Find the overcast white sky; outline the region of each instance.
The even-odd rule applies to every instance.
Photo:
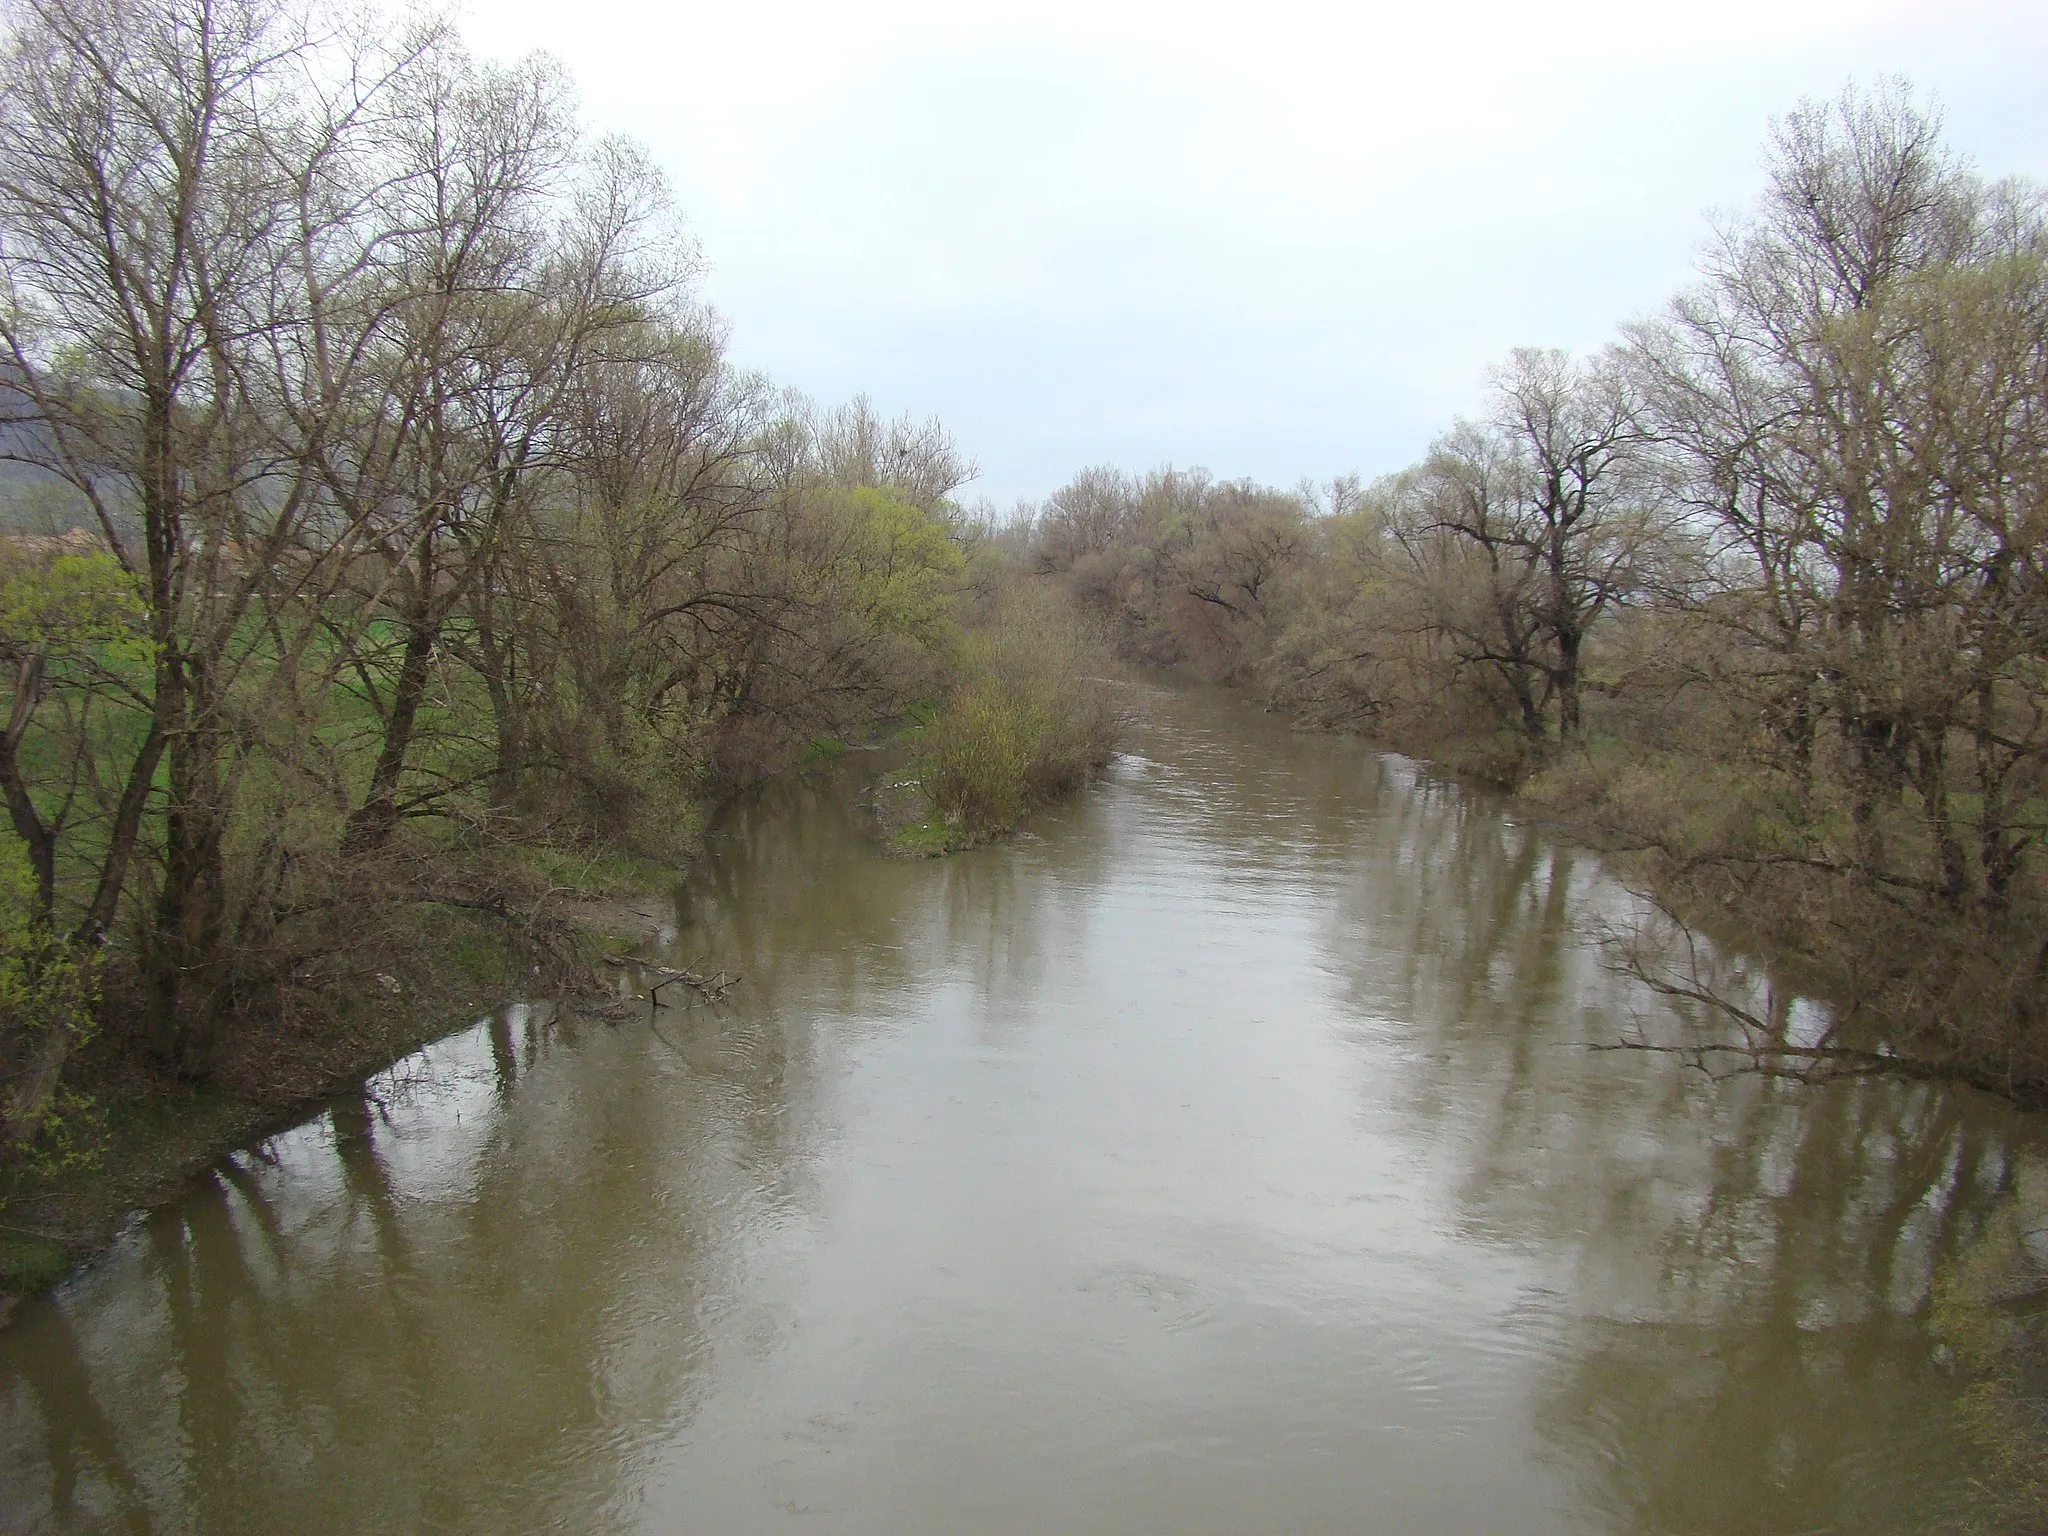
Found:
[[[467,0],[464,35],[487,56],[548,50],[574,71],[592,127],[642,139],[667,170],[709,264],[704,294],[731,321],[733,358],[831,403],[866,390],[884,410],[940,415],[983,470],[966,497],[1041,497],[1086,463],[1198,465],[1277,483],[1401,467],[1456,413],[1476,408],[1486,364],[1517,343],[1592,347],[1685,281],[1708,211],[1752,198],[1767,120],[1807,96],[1901,72],[1945,107],[1950,139],[1989,173],[2048,176],[2048,0],[1727,0],[1673,7],[1605,0],[1481,0],[1328,8],[1290,3],[1160,5],[1064,0],[1014,10],[910,1],[699,6],[634,0]]]

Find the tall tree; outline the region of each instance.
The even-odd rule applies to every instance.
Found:
[[[1939,119],[1892,81],[1874,93],[1804,106],[1777,125],[1768,155],[1769,189],[1756,215],[1724,229],[1700,286],[1678,299],[1665,321],[1637,328],[1632,348],[1660,434],[1673,449],[1685,500],[1720,552],[1699,610],[1740,635],[1764,662],[1753,668],[1777,731],[1807,773],[1825,723],[1838,750],[1853,832],[1852,861],[1865,882],[1926,887],[1951,904],[2005,901],[2027,836],[2010,819],[2040,774],[2039,515],[2036,510],[2042,422],[2044,206],[2033,189],[1986,185],[1942,145]],[[1899,843],[1894,812],[1910,801],[1920,818],[1925,864]],[[1976,823],[1956,798],[1966,780]]]
[[[272,408],[280,390],[318,385],[317,370],[297,347],[326,267],[348,243],[350,166],[339,148],[400,58],[358,48],[351,71],[324,70],[322,55],[346,41],[315,34],[302,14],[261,0],[22,0],[13,13],[0,92],[0,341],[8,355],[0,406],[20,427],[9,450],[66,479],[90,504],[108,549],[136,585],[153,657],[147,720],[121,771],[93,880],[73,925],[77,942],[96,947],[113,924],[154,801],[162,812],[154,912],[143,930],[143,958],[161,1045],[172,1056],[202,1051],[217,1001],[227,902],[224,846],[247,734],[234,689],[255,653],[250,617],[277,590],[318,510],[302,447]],[[33,796],[8,795],[18,831],[35,842]],[[22,765],[8,752],[0,776],[18,786]]]
[[[1580,364],[1561,352],[1520,349],[1493,375],[1491,419],[1462,425],[1438,441],[1421,470],[1410,478],[1397,526],[1420,569],[1438,581],[1467,572],[1446,589],[1431,620],[1467,662],[1491,669],[1505,684],[1530,739],[1544,739],[1554,710],[1558,735],[1572,739],[1581,732],[1585,641],[1602,614],[1644,591],[1664,547],[1665,518],[1645,451],[1647,440],[1626,375],[1612,357]]]

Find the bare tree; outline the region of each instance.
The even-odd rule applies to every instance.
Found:
[[[1494,415],[1483,424],[1465,423],[1440,440],[1410,486],[1399,528],[1418,564],[1439,580],[1469,569],[1480,584],[1453,580],[1433,620],[1468,663],[1488,666],[1502,679],[1531,740],[1543,740],[1554,708],[1559,735],[1570,740],[1581,731],[1585,640],[1603,613],[1645,591],[1663,547],[1664,515],[1646,453],[1647,438],[1625,374],[1612,358],[1581,365],[1560,352],[1520,349],[1492,378]]]
[[[1917,106],[1899,81],[1803,107],[1776,126],[1769,154],[1770,188],[1757,214],[1724,230],[1700,286],[1676,301],[1665,321],[1636,328],[1632,349],[1659,432],[1672,449],[1686,503],[1719,552],[1696,610],[1743,639],[1774,730],[1809,776],[1823,721],[1838,745],[1854,835],[1850,859],[1866,882],[1920,881],[1947,901],[2005,903],[2028,834],[2009,819],[2040,771],[2038,516],[2029,499],[2040,475],[2044,212],[2031,188],[1986,186],[1941,144],[1939,116]],[[1910,798],[1918,810],[1924,874],[1903,869],[1895,812]],[[1964,775],[1979,810],[1971,828],[1954,795]]]

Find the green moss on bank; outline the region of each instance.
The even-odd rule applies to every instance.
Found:
[[[0,1291],[14,1295],[30,1295],[52,1287],[67,1275],[75,1263],[74,1254],[63,1245],[23,1231],[9,1229],[0,1231]],[[5,1298],[0,1296],[0,1305],[5,1305]]]
[[[802,769],[812,768],[837,759],[849,750],[847,743],[834,738],[816,738],[809,742],[796,758],[795,767]]]
[[[506,856],[513,867],[537,888],[577,900],[594,900],[619,897],[663,888],[672,880],[676,864],[673,859],[658,859],[614,847],[594,849],[565,849],[544,843],[510,848]],[[693,803],[674,812],[680,824],[669,836],[686,859],[700,849],[705,816],[704,807]]]
[[[960,851],[975,844],[962,826],[934,817],[928,817],[896,828],[889,840],[893,849],[906,855],[916,857],[937,857]]]

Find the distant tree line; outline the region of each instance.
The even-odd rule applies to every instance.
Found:
[[[0,1150],[21,1154],[55,1133],[68,1063],[102,1017],[152,1070],[198,1079],[271,1049],[314,1000],[361,988],[432,910],[529,919],[554,867],[520,848],[675,854],[705,792],[776,767],[809,740],[864,732],[938,690],[955,645],[972,535],[948,497],[973,471],[936,423],[881,420],[865,402],[824,412],[727,362],[721,325],[694,295],[697,262],[660,176],[635,145],[582,133],[558,68],[479,62],[445,25],[331,18],[291,0],[16,0],[0,64],[0,448],[14,502],[73,529],[60,539],[19,523],[0,549]]]
[[[2015,1093],[2048,1088],[2048,921],[2043,880],[2048,808],[2048,205],[2034,184],[1985,180],[1942,143],[1938,117],[1894,83],[1802,108],[1775,124],[1761,202],[1716,230],[1694,285],[1593,357],[1519,349],[1492,372],[1485,413],[1447,429],[1418,465],[1378,481],[1280,491],[1184,471],[1085,471],[1042,505],[1015,555],[1112,621],[1128,654],[1232,680],[1309,720],[1365,731],[1494,779],[1632,852],[1681,911],[1718,915],[1820,965],[1835,996],[1897,1049]]]

